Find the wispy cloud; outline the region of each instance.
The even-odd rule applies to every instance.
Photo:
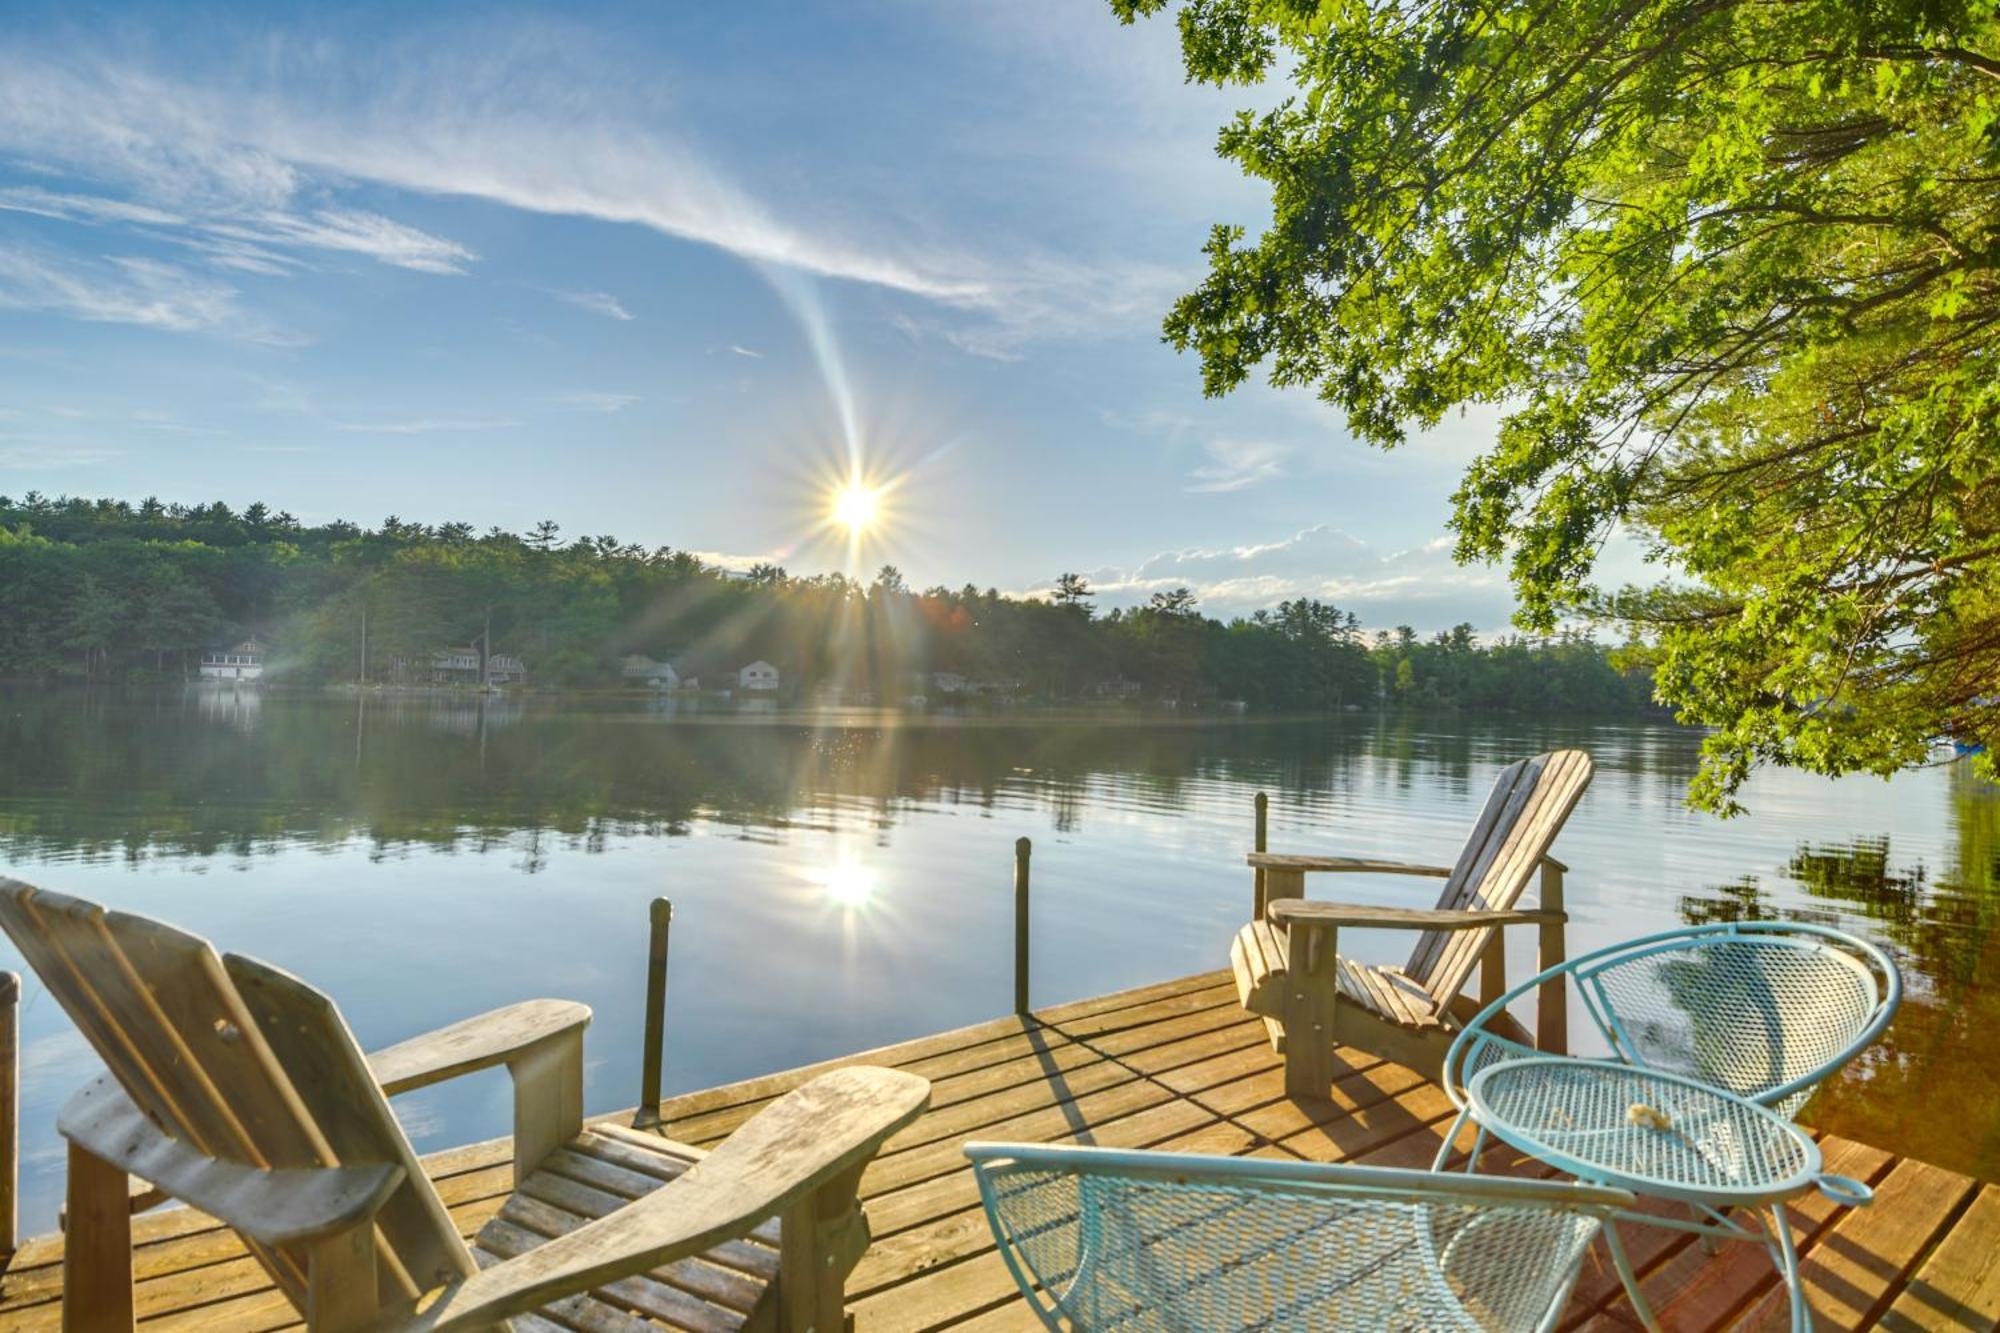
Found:
[[[586,411],[609,414],[618,412],[640,400],[640,396],[635,394],[592,391],[579,391],[552,396],[549,401]]]
[[[630,321],[636,317],[613,295],[602,291],[555,291],[554,295],[559,299],[595,314],[618,321]]]
[[[27,470],[57,469],[97,465],[117,460],[124,456],[121,450],[102,446],[28,441],[15,443],[0,435],[0,468]]]
[[[0,246],[0,307],[53,312],[88,321],[130,324],[177,332],[213,331],[270,343],[295,343],[243,308],[235,288],[169,263],[142,257],[93,258]]]
[[[342,208],[324,208],[302,213],[271,211],[235,220],[212,220],[202,227],[211,235],[252,245],[284,246],[358,254],[395,267],[436,274],[461,274],[478,257],[467,247],[371,212]]]
[[[114,222],[175,226],[184,224],[185,219],[178,214],[161,209],[100,197],[53,192],[33,186],[0,188],[0,211],[12,211],[53,219],[91,224]]]
[[[97,195],[55,192],[32,186],[0,188],[0,209],[90,226],[123,225],[144,228],[209,255],[219,265],[278,275],[299,262],[276,251],[288,249],[355,253],[391,265],[430,273],[460,274],[477,256],[460,244],[365,210],[325,207],[299,212],[271,209],[242,209],[222,200],[193,213]]]
[[[823,215],[788,217],[697,151],[676,126],[678,114],[635,70],[626,80],[580,30],[536,28],[446,48],[427,36],[385,43],[362,58],[336,41],[266,36],[230,49],[226,68],[174,68],[73,43],[66,49],[19,43],[0,53],[0,154],[100,187],[95,194],[21,196],[16,204],[77,221],[151,226],[198,238],[209,263],[266,276],[284,272],[290,251],[343,250],[423,272],[459,273],[475,256],[460,244],[331,200],[362,183],[427,195],[475,198],[529,211],[631,224],[725,250],[746,260],[922,298],[930,308],[898,312],[905,328],[977,355],[1011,360],[1033,341],[1083,336],[1152,319],[1190,274],[1112,254],[1066,255],[1002,237],[984,254],[966,249],[949,228],[874,217],[839,226]],[[622,302],[603,292],[561,295],[610,319],[631,317]]]
[[[1290,452],[1289,447],[1265,441],[1218,439],[1207,442],[1205,446],[1210,461],[1191,470],[1186,490],[1203,493],[1233,492],[1285,475],[1285,461]]]
[[[356,180],[427,194],[479,198],[526,210],[637,224],[757,260],[952,301],[976,301],[988,294],[983,282],[905,257],[899,247],[870,247],[781,221],[671,132],[643,116],[643,90],[602,88],[603,75],[558,42],[495,44],[483,51],[388,45],[363,60],[333,43],[272,40],[241,51],[226,76],[173,73],[94,52],[14,47],[0,55],[0,149],[75,175],[118,185],[146,207],[189,214],[291,212],[301,197]]]
[[[419,418],[374,422],[336,422],[336,429],[346,432],[403,436],[450,432],[480,431],[518,427],[521,423],[510,418],[470,416],[448,416]]]
[[[738,356],[753,359],[763,359],[763,353],[734,343],[728,345],[728,351]]]

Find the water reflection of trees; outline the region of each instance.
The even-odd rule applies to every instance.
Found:
[[[1784,869],[1785,876],[1808,897],[1808,905],[1784,904],[1753,876],[1680,899],[1680,915],[1692,924],[1724,920],[1811,920],[1860,928],[1892,951],[1905,975],[1904,1007],[1881,1042],[1815,1099],[1804,1118],[1833,1131],[1874,1143],[1891,1143],[1917,1156],[1991,1179],[2000,1178],[2000,1128],[1992,1109],[2000,1104],[2000,789],[1975,780],[1962,764],[1955,767],[1949,786],[1954,844],[1949,865],[1935,872],[1921,863],[1898,866],[1889,835],[1864,835],[1846,842],[1801,844]],[[1940,1137],[1916,1143],[1906,1111],[1917,1104],[1927,1108],[1920,1122]]]
[[[280,843],[331,844],[364,837],[381,856],[409,843],[477,850],[522,848],[530,834],[589,849],[621,836],[680,836],[700,821],[736,827],[741,836],[770,838],[786,829],[852,827],[857,818],[887,830],[912,808],[935,805],[992,809],[1001,804],[1045,809],[1059,832],[1076,832],[1094,811],[1113,808],[1175,814],[1216,801],[1217,791],[1260,786],[1310,820],[1357,790],[1412,790],[1473,800],[1488,771],[1528,747],[1561,744],[1578,734],[1547,723],[1428,726],[1422,719],[1361,717],[1206,726],[1155,718],[1138,726],[1043,719],[749,719],[726,713],[659,714],[632,705],[465,695],[305,696],[187,690],[148,694],[18,691],[0,698],[0,853],[22,858],[252,855]],[[1686,776],[1689,747],[1659,749],[1657,729],[1631,728],[1632,746],[1610,745],[1610,760],[1657,774],[1663,793]],[[1601,763],[1607,760],[1604,728],[1591,732]],[[521,860],[531,870],[542,857],[530,849]]]

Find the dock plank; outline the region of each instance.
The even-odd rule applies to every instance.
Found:
[[[1238,1008],[1227,973],[1213,972],[1013,1016],[666,1099],[660,1108],[674,1138],[713,1145],[774,1099],[819,1073],[853,1063],[889,1064],[933,1079],[933,1109],[890,1141],[861,1179],[874,1239],[848,1284],[857,1328],[997,1333],[1039,1327],[993,1243],[961,1145],[969,1137],[1100,1144],[1104,1146],[1428,1167],[1454,1123],[1454,1109],[1441,1090],[1405,1067],[1341,1050],[1329,1098],[1298,1103],[1285,1095],[1281,1061],[1271,1053],[1261,1023]],[[1868,1145],[1825,1139],[1829,1167],[1875,1183],[1880,1197],[1869,1210],[1841,1210],[1814,1195],[1794,1209],[1817,1326],[1921,1330],[1993,1328],[2000,1310],[2000,1189]],[[297,1317],[226,1228],[186,1208],[164,1208],[135,1219],[135,1262],[142,1329],[250,1333],[297,1327]],[[1775,1276],[1760,1248],[1733,1244],[1712,1257],[1683,1234],[1635,1226],[1627,1234],[1649,1296],[1671,1330],[1761,1329],[1782,1308]],[[501,1138],[424,1158],[460,1231],[469,1237],[503,1206],[512,1188],[511,1145]],[[59,1328],[62,1237],[27,1240],[0,1282],[0,1330]],[[1563,1327],[1608,1330],[1632,1328],[1630,1308],[1601,1254],[1592,1256]],[[580,1162],[575,1184],[627,1194],[645,1184]],[[1481,1169],[1545,1175],[1541,1165],[1490,1147]],[[697,1274],[703,1292],[726,1300],[733,1289],[727,1272]],[[592,1119],[629,1125],[631,1111]],[[1463,1153],[1472,1135],[1461,1129],[1453,1147]]]
[[[1896,1333],[1977,1327],[1983,1319],[1991,1323],[2000,1307],[2000,1186],[1986,1185],[1982,1189],[1885,1314],[1878,1327]]]

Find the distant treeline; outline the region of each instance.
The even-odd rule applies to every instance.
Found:
[[[1485,711],[1653,712],[1646,668],[1582,634],[1479,643],[1468,625],[1424,640],[1406,627],[1368,634],[1352,614],[1303,598],[1227,623],[1202,615],[1188,589],[1156,593],[1147,606],[1096,613],[1085,579],[1063,575],[1052,601],[1017,599],[977,588],[912,590],[892,566],[867,583],[835,573],[798,578],[771,564],[728,574],[683,551],[624,543],[608,535],[565,541],[552,521],[521,535],[457,522],[426,526],[391,517],[372,530],[342,521],[309,527],[258,502],[245,509],[30,495],[0,498],[0,676],[134,680],[188,676],[202,653],[252,635],[267,644],[268,677],[289,682],[389,681],[421,674],[432,653],[451,644],[481,644],[524,661],[531,684],[563,687],[616,686],[626,655],[643,654],[713,680],[757,658],[777,664],[789,693],[838,687],[845,698],[888,702],[935,689],[934,673],[951,672],[985,695],[1056,701],[1125,696],[1195,705],[1237,699],[1258,710],[1305,710],[1388,703]]]

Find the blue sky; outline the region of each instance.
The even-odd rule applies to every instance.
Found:
[[[1126,28],[1089,0],[976,5],[857,2],[832,6],[64,6],[10,5],[0,23],[0,489],[268,503],[307,518],[453,520],[521,529],[546,516],[580,533],[693,549],[734,564],[776,556],[796,574],[841,567],[846,552],[813,532],[851,432],[871,474],[897,479],[886,527],[862,561],[894,560],[912,581],[1035,591],[1064,569],[1088,572],[1112,604],[1184,581],[1221,615],[1304,593],[1354,609],[1371,625],[1502,627],[1511,604],[1498,571],[1453,567],[1443,541],[1450,489],[1495,418],[1469,415],[1389,456],[1362,446],[1310,395],[1252,387],[1217,403],[1201,399],[1197,364],[1158,341],[1161,315],[1201,274],[1199,248],[1212,222],[1259,223],[1262,196],[1211,152],[1216,125],[1269,93],[1186,87],[1168,21]]]

